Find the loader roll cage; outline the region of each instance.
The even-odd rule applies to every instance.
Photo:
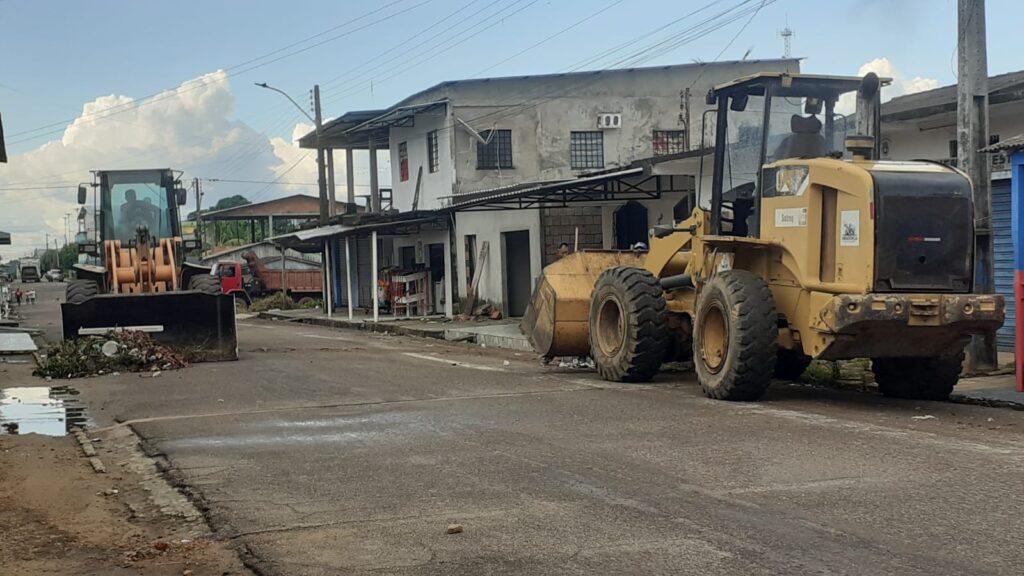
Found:
[[[870,75],[864,78],[776,73],[760,73],[717,86],[708,93],[707,104],[715,107],[715,141],[710,200],[701,194],[700,205],[711,210],[711,233],[760,238],[760,214],[762,193],[768,183],[762,181],[764,165],[787,158],[846,157],[844,139],[856,131],[856,126],[866,126],[837,111],[837,105],[856,102],[858,91],[870,99],[874,105],[869,107],[868,135],[877,135],[879,120],[877,113],[880,96],[877,83],[873,92],[864,84],[871,81],[885,85],[890,81]]]

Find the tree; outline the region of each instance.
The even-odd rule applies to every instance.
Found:
[[[238,194],[228,197],[222,198],[211,208],[200,211],[203,214],[214,211],[236,207],[251,204],[252,202],[243,196]],[[197,216],[196,210],[186,216],[186,220],[195,220]]]

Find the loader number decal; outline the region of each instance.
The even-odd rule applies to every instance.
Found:
[[[856,247],[860,245],[860,210],[848,210],[841,212],[841,232],[840,245],[844,247]]]

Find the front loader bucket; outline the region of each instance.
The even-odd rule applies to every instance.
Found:
[[[589,315],[591,296],[598,277],[606,270],[618,266],[642,267],[644,254],[630,251],[605,251],[593,250],[573,253],[545,267],[520,326],[536,352],[546,357],[569,356],[585,356],[589,354]]]
[[[135,294],[111,294],[96,296],[78,304],[63,303],[61,307],[64,340],[90,335],[101,335],[112,330],[137,330],[147,332],[156,341],[183,352],[192,362],[237,360],[237,338],[234,297],[227,295],[216,295],[193,291]]]

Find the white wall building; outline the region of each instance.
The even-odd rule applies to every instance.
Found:
[[[692,154],[702,146],[713,146],[713,136],[702,136],[706,94],[714,85],[762,71],[800,71],[797,58],[692,64],[547,75],[448,81],[409,96],[388,109],[349,112],[327,124],[322,134],[324,146],[335,149],[386,149],[390,158],[393,208],[401,212],[453,209],[454,231],[429,230],[421,235],[391,238],[389,258],[398,265],[412,256],[415,264],[428,267],[432,249],[437,269],[437,244],[443,245],[445,277],[456,276],[453,298],[465,299],[485,241],[489,250],[481,270],[477,300],[490,302],[507,315],[520,316],[543,266],[552,259],[561,241],[581,248],[623,248],[647,238],[648,227],[687,217],[694,204],[695,163],[673,173],[664,167],[637,172],[639,164]],[[496,197],[526,188],[573,181],[596,174],[616,175],[593,185],[605,191],[580,203],[568,199],[559,207],[549,202],[467,211],[459,207],[464,200],[490,193]],[[315,135],[302,138],[301,145],[315,148]]]

